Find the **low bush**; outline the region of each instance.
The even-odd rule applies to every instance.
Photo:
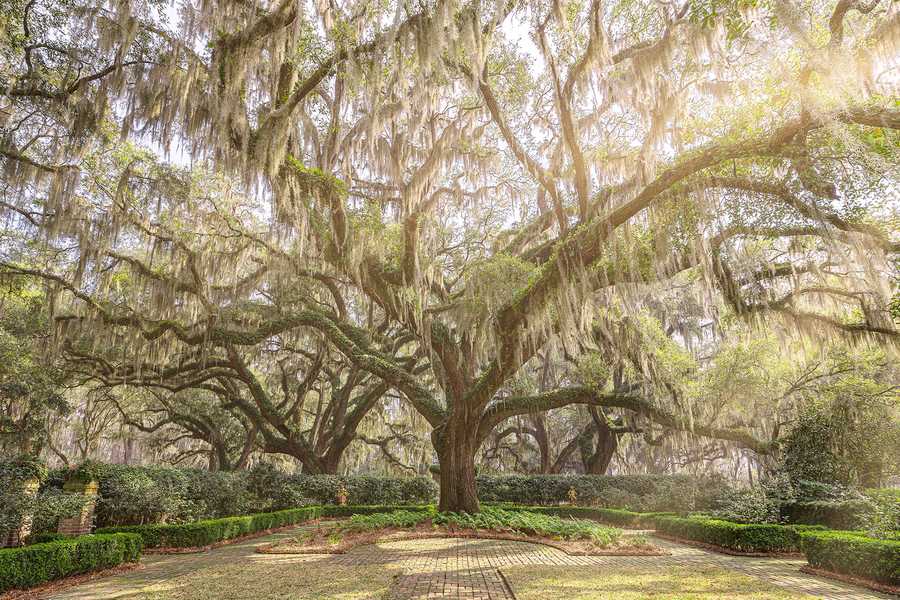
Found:
[[[485,502],[508,502],[526,505],[550,505],[570,502],[570,490],[573,490],[578,504],[637,511],[664,511],[685,512],[704,509],[712,506],[715,498],[721,494],[725,486],[719,479],[693,477],[685,475],[622,475],[618,476],[602,475],[478,475],[477,482],[479,499]]]
[[[137,534],[141,537],[145,548],[177,548],[200,547],[258,532],[300,523],[321,517],[321,507],[304,507],[274,512],[199,521],[181,524],[157,524],[111,527],[98,529],[96,533],[113,533],[124,532]]]
[[[353,532],[368,531],[390,527],[410,528],[436,516],[435,510],[427,511],[417,510],[413,511],[400,509],[392,511],[367,514],[354,514],[350,519],[339,526],[339,530]]]
[[[874,539],[858,533],[827,531],[802,531],[802,548],[811,566],[829,571],[862,578],[893,586],[900,586],[900,541]]]
[[[662,516],[655,519],[657,531],[674,537],[706,543],[740,552],[763,553],[800,552],[800,532],[816,529],[814,527],[798,527],[773,524],[743,524],[715,519],[696,517],[683,518]]]
[[[140,558],[141,544],[141,536],[131,534],[120,533],[104,535],[88,535],[36,544],[18,548],[0,549],[0,592],[12,589],[24,589],[71,575],[112,567],[129,562],[135,562]]]

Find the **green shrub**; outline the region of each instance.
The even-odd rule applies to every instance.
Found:
[[[437,487],[433,479],[427,477],[399,478],[365,476],[295,475],[286,477],[285,486],[298,496],[308,499],[309,503],[324,505],[336,503],[339,489],[343,488],[347,491],[349,503],[354,505],[425,504],[435,500],[437,493]]]
[[[435,511],[434,505],[430,504],[428,505],[326,505],[320,507],[323,517],[350,517],[354,515],[369,515],[383,513],[387,513],[399,510],[430,513]]]
[[[683,518],[662,516],[655,519],[657,531],[674,537],[706,543],[741,552],[759,552],[763,553],[782,552],[796,552],[800,550],[800,532],[814,527],[796,527],[771,524],[743,524],[715,519],[696,517]]]
[[[34,533],[28,536],[25,540],[26,544],[31,545],[40,543],[44,543],[61,540],[69,539],[72,537],[65,534],[56,532],[43,532],[41,533]]]
[[[25,457],[10,461],[0,461],[0,537],[4,536],[11,530],[18,527],[26,515],[31,517],[31,528],[34,533],[54,529],[59,518],[72,516],[83,507],[85,500],[83,496],[64,493],[56,489],[40,489],[34,494],[22,494],[22,483],[28,480],[42,481],[47,477],[48,471],[41,461]]]
[[[0,549],[0,592],[11,589],[30,587],[71,575],[112,567],[128,562],[135,562],[140,558],[141,536],[121,533],[106,535],[88,535],[26,546],[21,548]]]
[[[300,523],[321,517],[320,507],[304,507],[274,512],[199,521],[181,524],[158,524],[112,527],[98,529],[96,533],[110,533],[123,532],[139,534],[145,547],[150,548],[166,547],[175,548],[202,547],[222,541],[262,531]]]
[[[781,510],[783,515],[790,523],[822,525],[831,529],[844,530],[852,530],[864,527],[868,519],[876,509],[875,504],[866,498],[841,501],[821,501],[801,502],[784,505]]]
[[[768,479],[749,487],[725,491],[716,501],[714,509],[710,512],[711,516],[723,520],[741,523],[781,523],[784,519],[781,508],[786,504],[795,500],[795,490],[789,479],[779,473]]]
[[[160,466],[135,466],[91,463],[85,467],[99,480],[99,499],[96,510],[97,527],[128,525],[188,523],[196,521],[274,511],[311,505],[335,504],[340,487],[347,489],[351,504],[418,504],[432,502],[436,496],[437,486],[430,478],[344,477],[329,475],[288,475],[264,463],[249,471],[221,472]],[[57,470],[51,472],[44,487],[48,489],[60,489],[70,471]]]
[[[680,475],[501,475],[479,475],[476,480],[479,498],[484,502],[509,502],[524,505],[551,505],[569,502],[569,490],[574,489],[580,504],[636,511],[663,511],[686,512],[711,507],[716,497],[722,493],[724,486],[721,480]]]
[[[826,531],[803,531],[801,535],[802,541],[802,548],[811,566],[830,571],[863,578],[894,586],[900,585],[900,541],[873,539],[857,533]]]
[[[382,529],[387,527],[410,528],[436,516],[437,512],[433,509],[425,511],[419,510],[397,510],[389,512],[382,512],[367,514],[354,514],[347,522],[340,524],[339,530],[354,532]]]

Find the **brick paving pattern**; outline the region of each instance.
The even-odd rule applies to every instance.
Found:
[[[392,589],[397,600],[465,599],[470,600],[505,600],[514,598],[501,575],[504,567],[519,565],[545,565],[578,566],[608,571],[630,567],[656,568],[679,565],[716,566],[741,572],[797,592],[803,592],[824,600],[867,600],[896,598],[859,587],[802,573],[798,570],[806,561],[797,559],[738,557],[718,554],[697,548],[655,538],[654,543],[671,551],[671,556],[634,556],[626,557],[570,556],[553,547],[512,541],[440,538],[383,543],[359,547],[343,555],[289,555],[293,561],[327,561],[339,573],[344,570],[351,576],[353,567],[366,565],[383,566],[398,573]],[[163,556],[146,556],[143,569],[90,582],[53,595],[53,599],[66,600],[142,597],[138,592],[142,587],[205,567],[241,560],[252,561],[279,561],[288,555],[254,554],[255,546],[291,536],[291,531],[251,540],[197,555]],[[285,564],[285,568],[299,568],[300,563]]]
[[[458,571],[446,571],[434,573],[415,573],[398,577],[391,591],[392,600],[415,600],[426,599],[463,598],[475,600],[515,600],[498,569],[466,569]]]

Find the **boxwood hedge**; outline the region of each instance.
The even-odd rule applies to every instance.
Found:
[[[322,507],[310,506],[301,508],[249,515],[205,520],[181,524],[158,524],[110,527],[98,529],[96,533],[115,533],[124,532],[138,534],[142,539],[145,548],[181,548],[200,547],[249,534],[312,520],[322,516]]]
[[[355,515],[368,515],[380,513],[394,512],[400,510],[412,512],[428,512],[434,510],[434,505],[422,504],[416,505],[382,504],[380,505],[326,505],[321,507],[321,516],[326,517],[349,517]]]
[[[811,566],[829,571],[862,578],[893,586],[900,586],[900,540],[885,540],[871,538],[859,533],[835,531],[803,531],[801,535],[802,547],[808,562]]]
[[[88,535],[13,548],[0,549],[0,592],[12,589],[23,589],[64,577],[110,567],[139,560],[142,545],[141,536],[133,534],[118,533],[101,535]]]
[[[476,479],[479,500],[486,502],[508,502],[527,505],[552,505],[570,502],[570,492],[574,490],[578,504],[582,504],[637,511],[673,511],[684,512],[711,508],[715,500],[726,486],[721,480],[683,475],[479,475]]]
[[[506,505],[500,506],[525,510],[532,512],[557,516],[593,520],[616,526],[628,528],[655,528],[655,517],[666,516],[678,516],[674,512],[635,512],[626,510],[575,506],[554,506],[550,507],[540,506]]]
[[[654,519],[658,532],[678,538],[705,543],[740,552],[757,553],[800,552],[800,535],[802,531],[821,530],[825,528],[814,526],[788,526],[773,524],[741,524],[723,520],[695,517],[684,518],[661,516]]]

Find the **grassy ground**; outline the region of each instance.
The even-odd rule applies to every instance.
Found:
[[[812,596],[787,591],[753,577],[715,567],[697,565],[689,567],[637,568],[617,569],[607,573],[581,567],[527,566],[505,567],[501,570],[507,577],[519,600],[635,600],[649,598],[656,600],[708,600],[725,598],[732,600],[812,600]]]
[[[381,567],[354,567],[352,571],[340,570],[317,559],[290,558],[275,560],[250,557],[241,562],[213,565],[163,581],[158,581],[139,589],[133,589],[123,597],[129,600],[260,600],[321,600],[326,598],[337,600],[372,600],[386,598],[393,573]]]

